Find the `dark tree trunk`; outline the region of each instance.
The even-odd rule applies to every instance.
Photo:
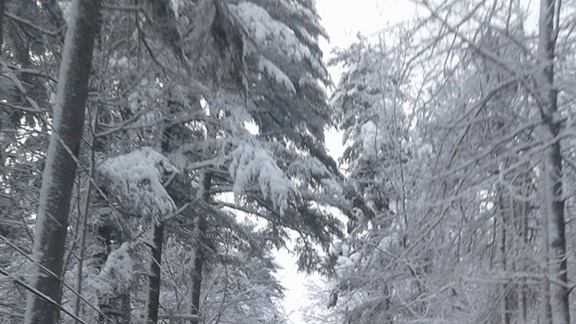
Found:
[[[542,104],[542,115],[546,135],[545,142],[552,141],[546,152],[543,176],[544,180],[545,214],[547,218],[547,246],[549,255],[548,282],[550,313],[550,322],[554,324],[570,324],[570,318],[568,270],[567,264],[565,222],[565,203],[563,195],[562,162],[561,144],[558,138],[561,128],[560,124],[556,119],[558,112],[558,93],[554,85],[555,74],[554,70],[556,39],[555,16],[556,6],[561,5],[554,0],[540,0],[539,40],[539,62],[542,66],[540,80],[540,89]]]
[[[164,228],[164,224],[160,223],[155,225],[153,231],[153,243],[154,245],[151,250],[152,254],[152,260],[150,266],[150,273],[148,294],[146,310],[147,312],[147,324],[156,324],[158,320],[160,301],[161,275],[161,264],[163,244]]]
[[[160,303],[161,275],[161,266],[165,227],[163,223],[157,223],[153,229],[153,247],[151,248],[152,260],[150,266],[150,274],[146,310],[146,320],[147,324],[154,324],[158,323]],[[160,148],[163,154],[170,153],[174,148],[174,141],[178,139],[179,135],[178,131],[181,126],[175,125],[164,129],[162,136]],[[169,193],[178,205],[180,202],[180,198],[177,191],[170,187],[170,183],[167,189]],[[168,101],[168,108],[171,113],[175,113],[176,109],[170,101]]]
[[[194,261],[192,272],[192,284],[191,307],[190,311],[192,315],[198,315],[190,320],[190,324],[199,324],[201,315],[200,313],[201,301],[202,272],[205,261],[205,253],[204,248],[205,244],[206,222],[205,216],[197,213],[195,221],[195,242],[196,246],[194,256]],[[198,192],[198,197],[204,202],[209,202],[210,196],[209,192],[211,184],[211,176],[209,172],[204,171],[201,176],[200,190]]]
[[[59,319],[59,309],[47,300],[47,297],[59,305],[61,301],[61,280],[63,273],[63,260],[68,223],[71,193],[73,188],[76,166],[74,159],[79,150],[83,126],[95,37],[98,32],[101,0],[77,0],[72,3],[70,27],[67,32],[57,91],[57,102],[54,113],[54,129],[50,140],[43,177],[33,252],[35,260],[55,274],[57,278],[47,274],[39,268],[35,269],[31,282],[32,286],[44,296],[28,293],[24,324],[55,324]]]
[[[513,271],[513,264],[514,260],[509,258],[513,251],[513,246],[512,246],[514,235],[511,235],[514,229],[513,222],[515,220],[514,205],[512,197],[508,194],[503,186],[497,186],[497,200],[499,212],[502,221],[501,230],[501,239],[500,248],[502,260],[502,271],[505,273]],[[507,280],[502,286],[503,301],[502,322],[505,324],[511,324],[518,308],[516,294],[516,286],[513,282],[513,280]]]
[[[521,219],[521,235],[523,246],[530,246],[531,243],[529,231],[529,212],[530,206],[528,202],[519,202],[519,208]],[[521,278],[521,295],[520,300],[521,306],[522,322],[528,322],[528,307],[530,286],[529,286],[527,278]],[[528,272],[529,268],[526,260],[522,260],[521,265],[521,271]]]

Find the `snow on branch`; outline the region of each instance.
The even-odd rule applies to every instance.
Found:
[[[242,2],[236,5],[230,5],[230,9],[245,28],[250,36],[258,47],[272,51],[281,56],[286,56],[293,62],[298,62],[308,61],[317,73],[324,76],[324,69],[321,62],[297,36],[295,32],[287,25],[275,19],[263,8],[256,4],[249,2]]]
[[[258,146],[251,142],[242,142],[232,153],[232,161],[229,167],[230,174],[234,180],[233,188],[235,195],[240,196],[256,183],[264,198],[269,199],[273,202],[275,208],[282,212],[287,209],[289,196],[293,192],[293,188],[292,184],[281,169],[276,164],[271,154],[263,148]]]
[[[103,297],[110,296],[116,296],[124,292],[130,288],[133,278],[133,274],[134,262],[130,253],[131,244],[127,242],[125,242],[117,249],[110,253],[100,273],[95,277],[91,283],[92,287],[97,291],[98,295]]]
[[[275,64],[264,57],[260,56],[258,64],[258,69],[263,72],[270,77],[276,82],[283,85],[287,89],[292,93],[295,94],[296,92],[294,85],[288,76],[279,68]]]
[[[163,186],[162,181],[162,177],[179,171],[170,162],[166,157],[149,147],[144,147],[133,152],[108,159],[99,166],[98,171],[107,181],[108,187],[112,194],[120,199],[121,206],[129,212],[138,215],[149,218],[157,222],[161,217],[170,213],[176,209],[174,202]]]
[[[317,159],[312,157],[302,157],[304,158],[297,159],[291,162],[288,168],[289,173],[296,175],[301,175],[306,178],[319,177],[329,177],[330,173],[326,167]]]

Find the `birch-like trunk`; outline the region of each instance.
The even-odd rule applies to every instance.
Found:
[[[558,112],[558,93],[554,86],[554,69],[556,38],[555,16],[556,6],[560,5],[554,0],[540,0],[539,36],[539,56],[542,66],[539,86],[541,95],[544,126],[546,135],[546,141],[555,140],[547,149],[544,163],[544,185],[545,211],[547,219],[549,266],[548,264],[549,303],[551,307],[550,322],[554,324],[570,324],[569,298],[565,231],[565,203],[563,198],[562,165],[561,147],[558,137],[561,127],[556,119]]]
[[[58,305],[61,301],[61,279],[63,275],[63,260],[68,223],[71,193],[73,188],[76,166],[74,159],[78,154],[82,132],[94,44],[99,24],[100,0],[75,0],[71,6],[70,25],[67,32],[62,62],[60,68],[56,105],[54,109],[54,127],[49,146],[44,169],[36,227],[33,255],[35,260],[53,273],[56,277],[36,268],[31,279],[32,286],[45,296],[28,293],[24,324],[55,324],[59,319],[59,309],[46,299],[50,299]]]

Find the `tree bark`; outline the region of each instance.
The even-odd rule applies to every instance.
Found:
[[[153,247],[151,248],[152,260],[150,266],[150,274],[146,310],[146,324],[157,324],[159,317],[160,300],[161,278],[161,265],[163,249],[165,227],[163,223],[154,224],[153,233]],[[169,154],[174,148],[174,142],[180,135],[178,131],[179,125],[175,125],[170,127],[165,128],[163,132],[160,147],[163,154]],[[176,189],[170,188],[171,182],[167,187],[168,192],[179,205],[178,193]],[[170,113],[176,113],[176,109],[169,100],[167,104]],[[187,196],[185,193],[187,190],[181,193]]]
[[[63,275],[63,258],[64,254],[71,194],[74,182],[76,167],[74,159],[78,155],[83,127],[89,80],[95,38],[98,32],[101,0],[76,0],[72,3],[70,27],[67,32],[63,57],[60,69],[57,93],[57,102],[54,113],[54,128],[50,140],[43,177],[36,228],[33,254],[35,260],[55,274],[57,278],[47,274],[37,267],[31,281],[33,287],[58,304],[61,302],[61,279]],[[51,303],[36,294],[28,293],[24,324],[55,324],[59,318],[59,309]]]
[[[545,125],[546,141],[554,141],[547,149],[544,164],[544,183],[545,211],[547,220],[549,263],[548,267],[549,303],[551,307],[550,322],[554,324],[570,324],[569,294],[567,270],[567,261],[565,231],[565,202],[563,196],[562,166],[561,145],[558,136],[562,128],[556,119],[558,111],[558,93],[554,86],[554,79],[555,75],[554,68],[556,37],[555,17],[556,5],[560,5],[554,0],[540,0],[539,36],[539,56],[542,66],[539,87],[543,104],[542,111],[542,117]]]
[[[207,226],[205,217],[198,213],[195,220],[195,242],[196,246],[194,256],[194,261],[192,272],[192,290],[190,310],[191,315],[198,315],[190,319],[190,324],[198,324],[200,321],[200,307],[202,276],[202,271],[205,263],[204,242],[204,238]],[[198,197],[203,201],[208,203],[210,196],[209,192],[211,184],[211,176],[209,172],[204,171],[201,176],[200,190],[198,192]]]
[[[503,186],[498,186],[497,191],[497,195],[498,207],[500,215],[502,221],[501,226],[500,248],[502,260],[501,261],[502,270],[505,274],[508,270],[507,247],[508,232],[507,234],[508,227],[507,222],[509,208],[506,204],[506,197]],[[510,306],[508,302],[508,296],[510,288],[510,284],[507,280],[506,282],[502,284],[503,303],[502,306],[503,307],[502,314],[502,324],[511,324],[511,313]]]
[[[158,320],[160,301],[161,275],[161,264],[163,244],[164,228],[164,224],[160,223],[154,226],[153,231],[153,238],[152,242],[154,246],[151,248],[152,256],[152,260],[150,266],[150,273],[148,295],[146,308],[147,314],[147,324],[156,324]]]
[[[502,185],[498,185],[497,189],[497,197],[499,213],[502,220],[501,237],[500,249],[502,258],[501,262],[502,270],[505,274],[514,273],[515,269],[514,249],[515,227],[516,218],[515,205],[515,200]],[[517,286],[513,279],[507,279],[502,285],[503,302],[502,323],[507,324],[513,323],[519,309],[518,301]]]

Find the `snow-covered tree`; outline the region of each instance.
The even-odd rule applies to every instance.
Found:
[[[385,150],[362,151],[373,133],[385,133],[395,125],[388,122],[375,127],[362,125],[371,117],[372,98],[381,93],[381,106],[396,99],[406,115],[414,118],[405,127],[407,140],[403,143],[406,155],[393,170],[404,170],[403,192],[404,204],[396,204],[397,187],[385,187],[396,178],[385,170],[395,151],[377,157],[372,165],[369,180],[377,179],[377,193],[389,199],[390,216],[383,222],[375,222],[354,232],[335,249],[331,262],[335,268],[336,280],[330,305],[346,319],[356,323],[389,322],[498,322],[509,323],[542,322],[567,323],[569,314],[566,291],[568,263],[549,261],[565,254],[562,231],[571,229],[568,222],[559,219],[571,210],[562,204],[571,202],[566,193],[560,194],[571,174],[565,167],[570,164],[572,142],[566,138],[571,112],[570,91],[562,85],[571,78],[571,69],[561,63],[563,55],[569,55],[570,33],[559,24],[554,27],[559,34],[556,45],[534,42],[551,31],[545,28],[536,33],[524,25],[527,12],[534,9],[516,1],[436,3],[422,0],[419,4],[429,14],[403,30],[402,36],[390,31],[375,40],[365,41],[338,55],[353,62],[367,61],[372,63],[344,68],[342,87],[336,91],[335,105],[354,108],[343,120],[353,135],[349,152],[358,152],[345,162],[356,182],[363,179],[353,168],[369,154]],[[381,78],[362,84],[366,74],[377,69],[383,57],[373,53],[386,38],[402,42],[390,48],[404,51],[405,60],[385,61]],[[549,64],[556,66],[553,84],[558,86],[558,99],[551,95],[542,76],[542,65],[550,78]],[[573,9],[549,3],[540,5],[550,15],[553,7],[561,18]],[[552,162],[545,159],[552,149],[556,150],[556,174],[552,178],[546,175]],[[546,118],[553,106],[557,99],[556,118]],[[557,285],[549,282],[550,270],[554,274]],[[563,53],[551,58],[552,47]],[[387,136],[380,143],[392,142],[397,138]],[[555,249],[550,246],[550,237],[555,237]],[[557,133],[551,137],[546,135],[553,128]],[[359,53],[371,53],[367,60]],[[396,70],[403,78],[394,78]]]
[[[390,204],[394,202],[396,211],[402,213],[398,208],[402,208],[406,187],[404,183],[404,167],[409,157],[409,122],[405,112],[409,101],[404,94],[409,85],[405,61],[406,52],[399,44],[390,48],[382,38],[377,44],[371,44],[368,40],[360,38],[356,44],[352,45],[349,49],[340,51],[333,64],[342,64],[345,69],[333,98],[333,104],[340,113],[340,126],[344,133],[344,143],[346,147],[341,162],[347,168],[349,177],[353,183],[368,200],[372,208],[382,217],[390,217]],[[366,223],[367,220],[355,220]]]

